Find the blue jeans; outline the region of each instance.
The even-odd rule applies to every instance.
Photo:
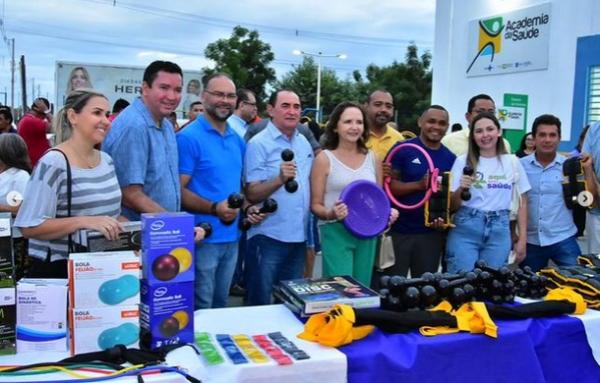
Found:
[[[238,242],[230,242],[226,243],[203,243],[196,246],[195,273],[195,309],[212,308],[220,308],[226,306],[231,282],[236,265],[238,248]]]
[[[511,241],[509,221],[509,210],[492,211],[488,212],[462,206],[456,213],[454,219],[455,228],[451,229],[448,236],[446,247],[446,259],[448,272],[455,273],[461,270],[468,271],[472,270],[476,261],[482,259],[491,267],[496,268],[506,264],[512,245]]]
[[[237,285],[245,288],[245,256],[247,245],[247,232],[241,232],[240,239],[238,243],[238,256],[235,271],[233,276],[232,285]]]
[[[530,266],[535,273],[542,268],[546,267],[550,259],[559,266],[564,266],[577,265],[577,257],[581,255],[581,251],[576,240],[576,235],[554,244],[546,246],[540,246],[527,243],[526,257],[521,266]]]
[[[283,280],[295,279],[302,278],[306,253],[306,242],[297,242],[291,243],[279,241],[263,235],[256,235],[249,239],[248,251],[246,255],[247,283],[248,303],[251,305],[262,305],[271,304],[272,286]]]

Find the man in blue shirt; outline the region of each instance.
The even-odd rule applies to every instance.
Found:
[[[181,100],[182,82],[182,70],[177,64],[166,61],[155,61],[145,69],[140,98],[136,99],[130,106],[123,110],[113,122],[112,127],[102,145],[102,149],[112,157],[122,193],[123,214],[130,220],[140,220],[140,213],[151,213],[165,211],[179,211],[181,202],[178,168],[177,146],[173,126],[166,117],[175,110]]]
[[[262,201],[270,197],[277,201],[278,209],[260,224],[253,227],[248,233],[250,252],[246,255],[248,302],[253,305],[271,303],[272,286],[282,280],[302,278],[306,248],[306,232],[310,201],[310,192],[309,177],[314,156],[310,145],[304,136],[300,134],[296,128],[299,122],[301,109],[299,96],[290,90],[278,90],[271,95],[267,108],[271,119],[266,128],[256,135],[248,142],[245,158],[245,171],[246,195],[250,201]],[[285,190],[284,183],[293,178],[298,182],[298,190],[292,193]],[[282,161],[281,154],[284,149],[292,149],[295,158],[291,161]]]
[[[434,223],[434,228],[425,226],[424,207],[411,210],[402,210],[392,228],[392,236],[396,261],[393,266],[385,270],[385,274],[406,276],[409,270],[412,277],[419,277],[425,272],[437,272],[444,247],[445,234],[442,228],[443,223],[440,219]],[[392,169],[399,173],[399,179],[392,179],[390,187],[392,191],[401,203],[411,205],[418,203],[424,197],[429,181],[429,168],[427,160],[421,152],[413,148],[404,148],[392,160]],[[431,158],[435,167],[439,169],[440,174],[451,170],[453,164],[456,157],[449,149],[442,145],[441,141],[449,126],[449,115],[446,109],[438,105],[431,105],[423,113],[419,119],[420,135],[413,139],[396,144],[392,149],[396,146],[403,143],[411,143],[424,148]]]
[[[200,116],[176,137],[179,151],[179,167],[183,206],[185,210],[195,215],[195,223],[207,222],[212,225],[213,234],[201,244],[196,246],[195,269],[195,296],[196,308],[218,308],[226,306],[229,289],[237,258],[239,234],[238,225],[239,208],[230,208],[227,201],[229,194],[241,192],[242,173],[245,148],[244,140],[228,125],[227,120],[232,114],[237,96],[235,85],[226,74],[213,74],[205,79],[203,95],[205,113]]]
[[[577,229],[573,220],[572,213],[565,205],[562,187],[564,157],[556,152],[561,139],[561,121],[553,115],[545,114],[537,117],[534,121],[532,127],[532,134],[535,141],[536,152],[520,159],[529,181],[531,188],[527,194],[528,202],[527,246],[526,257],[522,265],[530,266],[535,272],[546,266],[551,258],[558,266],[573,265],[577,264],[576,258],[581,252],[576,240]]]

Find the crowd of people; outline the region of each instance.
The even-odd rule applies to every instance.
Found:
[[[394,101],[391,93],[381,88],[366,96],[365,104],[344,101],[333,110],[324,130],[300,123],[302,107],[298,94],[288,88],[274,91],[267,102],[267,119],[258,118],[256,95],[221,72],[205,77],[198,98],[186,105],[190,121],[177,129],[169,118],[182,100],[183,72],[176,63],[156,60],[145,69],[140,97],[131,104],[115,106],[112,117],[107,97],[88,88],[72,90],[53,119],[48,99],[36,98],[29,113],[18,122],[18,135],[12,129],[12,115],[9,108],[0,108],[0,134],[0,157],[0,210],[16,215],[14,225],[29,239],[30,277],[66,277],[66,259],[73,246],[73,234],[82,229],[96,230],[113,240],[122,229],[121,221],[139,220],[142,213],[185,211],[194,215],[196,224],[211,223],[213,233],[205,239],[203,229],[196,227],[195,280],[195,308],[225,307],[232,284],[244,287],[247,304],[271,304],[273,287],[278,281],[311,275],[312,255],[320,245],[323,257],[323,276],[350,275],[367,285],[376,284],[380,274],[421,276],[424,272],[470,270],[480,258],[495,268],[513,261],[539,270],[551,260],[558,265],[574,264],[581,251],[577,242],[578,229],[563,197],[562,166],[566,158],[557,152],[561,137],[561,121],[550,113],[537,117],[515,156],[503,136],[493,98],[482,93],[469,99],[465,116],[468,127],[449,134],[450,113],[442,105],[429,105],[418,118],[419,135],[408,140],[390,125],[394,115]],[[389,222],[395,254],[395,265],[375,272],[379,238],[356,238],[342,223],[350,208],[339,198],[342,190],[353,181],[364,180],[381,185],[388,176],[392,194],[405,205],[421,200],[433,182],[423,150],[440,172],[451,172],[450,192],[453,220],[426,222],[424,206],[409,210],[390,209]],[[600,173],[600,122],[587,128],[587,137],[581,140],[579,152],[587,186],[597,202]],[[587,214],[588,253],[600,253],[600,211],[596,201]],[[260,208],[266,199],[275,199],[278,209],[267,214]],[[244,194],[243,205],[232,205],[229,197],[235,193]],[[411,143],[389,159],[388,153],[402,143]],[[53,130],[57,144],[51,148],[45,135]],[[248,231],[239,230],[242,218],[251,225]]]

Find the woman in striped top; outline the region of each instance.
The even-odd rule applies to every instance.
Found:
[[[58,113],[55,124],[58,146],[44,155],[34,169],[26,188],[23,202],[16,219],[15,226],[20,227],[25,237],[29,237],[29,255],[32,259],[29,277],[47,277],[62,278],[67,276],[66,262],[68,255],[69,236],[81,229],[89,229],[102,232],[107,239],[116,239],[122,228],[117,219],[120,215],[121,193],[112,160],[107,154],[97,149],[110,129],[108,99],[103,95],[87,88],[71,92],[67,98],[64,106]],[[67,163],[65,155],[71,168],[71,215],[68,214],[67,181]]]

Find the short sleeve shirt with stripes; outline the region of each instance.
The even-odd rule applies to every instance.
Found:
[[[27,185],[23,201],[15,222],[16,227],[34,227],[39,225],[49,218],[68,217],[67,180],[66,163],[62,154],[55,151],[50,151],[43,156],[35,168]],[[121,193],[111,157],[102,151],[100,165],[90,169],[71,167],[72,181],[71,216],[110,216],[116,218],[120,215],[121,199]],[[52,261],[67,258],[68,236],[59,239],[47,241],[33,239],[29,239],[29,256],[45,259],[50,249]]]

